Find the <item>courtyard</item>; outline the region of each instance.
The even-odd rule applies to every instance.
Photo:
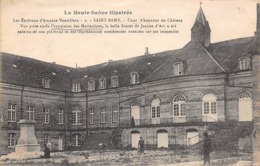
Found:
[[[137,150],[99,150],[72,151],[56,152],[51,152],[51,158],[47,159],[40,158],[38,159],[30,159],[17,161],[15,160],[8,160],[0,161],[0,165],[11,166],[21,165],[24,166],[31,166],[36,165],[43,166],[47,165],[54,166],[83,166],[87,165],[102,166],[117,166],[115,165],[124,166],[153,166],[157,165],[162,166],[166,165],[167,166],[182,166],[191,165],[193,166],[198,165],[202,165],[203,161],[203,157],[199,151],[178,151],[164,149],[152,150],[146,150],[144,154],[140,154]],[[252,153],[236,153],[219,151],[217,152],[211,152],[211,165],[251,165],[252,159]]]

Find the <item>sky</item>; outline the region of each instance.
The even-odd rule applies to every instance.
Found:
[[[58,64],[73,67],[85,67],[106,62],[109,60],[118,60],[143,55],[145,51],[145,47],[148,47],[150,53],[154,53],[181,48],[190,40],[191,30],[200,6],[200,2],[211,29],[211,42],[213,43],[233,39],[253,36],[256,29],[256,3],[260,3],[260,0],[178,0],[112,0],[108,1],[102,0],[73,0],[54,1],[48,0],[1,0],[1,43],[0,48],[1,52],[5,52],[28,57],[47,62],[54,62]],[[53,34],[49,35],[43,34],[17,34],[16,31],[20,29],[20,23],[13,21],[21,18],[34,19],[39,19],[43,18],[48,19],[60,18],[69,19],[87,19],[102,18],[107,18],[138,19],[144,18],[149,19],[158,19],[165,18],[182,19],[183,23],[177,23],[177,29],[180,33],[170,34],[75,34]],[[64,11],[75,11],[99,11],[97,10],[107,11],[113,10],[120,11],[132,11],[131,15],[110,16],[80,15],[64,15]]]

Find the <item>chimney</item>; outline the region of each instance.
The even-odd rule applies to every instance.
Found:
[[[149,54],[149,52],[148,47],[145,47],[145,55]]]

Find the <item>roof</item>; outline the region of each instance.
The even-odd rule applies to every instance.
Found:
[[[250,46],[251,48],[254,44],[254,37],[248,37],[246,38],[242,38],[231,40],[215,43],[210,45],[207,49],[208,51],[221,66],[228,72],[234,72],[238,71],[238,62],[239,58],[249,55],[248,54]]]
[[[1,53],[1,69],[2,73],[1,82],[42,88],[42,78],[46,77],[50,78],[50,89],[62,91],[70,91],[72,83],[76,81],[80,82],[82,86],[82,90],[86,92],[88,80],[95,80],[97,85],[99,79],[106,78],[108,82],[108,89],[110,85],[110,80],[112,76],[119,76],[119,86],[130,86],[130,74],[134,72],[139,73],[141,82],[154,81],[175,76],[173,74],[173,64],[182,61],[184,64],[184,75],[195,75],[210,74],[230,72],[236,72],[238,69],[238,59],[248,53],[248,49],[254,42],[254,37],[249,37],[221,42],[213,44],[206,48],[202,46],[199,42],[192,40],[181,49],[162,52],[154,54],[149,54],[123,60],[113,61],[78,69],[41,61],[25,57],[14,55],[7,53]]]
[[[42,88],[42,78],[47,77],[50,79],[50,89],[59,90],[61,91],[70,90],[71,85],[70,84],[76,70],[72,68],[55,64],[53,63],[49,63],[29,58],[15,55],[7,53],[1,53],[1,82],[13,84],[18,85],[23,85],[33,87],[37,87]]]

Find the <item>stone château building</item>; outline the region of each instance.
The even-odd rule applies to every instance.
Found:
[[[16,123],[21,119],[31,119],[36,121],[36,136],[40,144],[48,140],[52,141],[53,149],[62,150],[69,147],[79,147],[86,146],[92,134],[97,138],[103,134],[110,133],[114,128],[122,127],[121,144],[124,148],[128,146],[136,147],[139,136],[143,137],[147,146],[164,147],[172,147],[180,145],[187,146],[199,143],[203,134],[207,129],[212,136],[216,131],[210,131],[209,125],[236,123],[241,125],[251,123],[253,118],[253,66],[252,57],[256,54],[253,46],[260,36],[249,37],[214,43],[210,41],[211,32],[210,25],[203,12],[202,8],[200,8],[191,31],[191,40],[181,49],[152,54],[147,51],[144,55],[129,59],[114,61],[109,61],[105,63],[82,68],[73,68],[1,52],[1,81],[0,116],[1,120],[0,141],[1,152],[6,153],[13,150],[19,136],[19,127]],[[258,5],[257,35],[260,31],[259,9]],[[131,126],[131,116],[134,116],[135,126]]]

